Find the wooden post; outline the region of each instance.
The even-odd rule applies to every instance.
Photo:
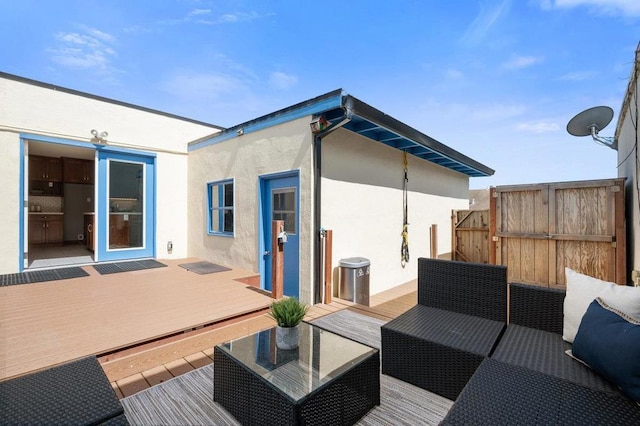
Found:
[[[325,243],[325,251],[324,274],[324,303],[329,305],[332,301],[332,230],[326,230]]]
[[[438,257],[437,233],[437,224],[432,224],[430,228],[430,257],[433,259],[437,259]]]
[[[497,247],[497,241],[493,240],[496,234],[496,202],[497,204],[496,196],[495,187],[490,187],[489,204],[490,204],[489,213],[490,217],[489,224],[489,237],[488,235],[489,243],[489,264],[496,264],[497,262],[496,251]]]
[[[272,242],[271,246],[272,262],[272,272],[271,276],[272,292],[272,298],[279,299],[283,297],[284,275],[284,244],[278,240],[278,236],[284,229],[284,221],[280,220],[272,221]]]
[[[451,260],[457,260],[456,255],[457,249],[456,220],[457,216],[457,212],[453,209],[451,212]]]

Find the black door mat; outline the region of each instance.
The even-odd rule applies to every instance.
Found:
[[[85,270],[79,267],[68,267],[70,268],[65,268],[46,270],[30,271],[19,273],[0,275],[0,286],[5,286],[53,281],[59,280],[84,277],[90,275]]]
[[[164,267],[168,266],[164,264],[152,259],[147,260],[133,261],[99,264],[93,266],[96,271],[102,275],[109,274],[142,270]]]
[[[231,270],[229,268],[206,261],[201,261],[199,262],[181,264],[177,265],[189,271],[194,272],[198,274],[207,274],[225,271]]]

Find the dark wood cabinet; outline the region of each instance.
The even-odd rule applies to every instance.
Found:
[[[44,214],[40,215],[35,215],[31,214],[29,217],[29,244],[63,244],[63,215],[48,215]]]
[[[29,174],[30,180],[34,180],[56,182],[62,182],[62,162],[60,158],[36,156],[34,155],[29,155]]]
[[[65,183],[94,184],[94,161],[72,158],[63,158],[63,179]]]

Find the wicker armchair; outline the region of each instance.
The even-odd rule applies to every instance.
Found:
[[[420,258],[418,262],[418,305],[381,327],[382,347],[382,372],[455,401],[460,392],[483,360],[492,352],[505,327],[506,319],[507,284],[506,267],[500,266]]]

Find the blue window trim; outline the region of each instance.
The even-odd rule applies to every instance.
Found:
[[[210,235],[230,237],[235,237],[235,197],[236,187],[234,179],[225,179],[207,183],[207,234]],[[217,229],[221,229],[223,231],[213,231],[213,209],[221,211],[231,211],[233,216],[233,230],[230,232],[224,232],[224,214],[218,214],[218,225]],[[233,195],[232,193],[233,202],[233,206],[224,206],[224,191],[225,185],[231,183],[233,186]],[[215,186],[219,186],[222,190],[218,192],[218,196],[217,205],[220,207],[213,207],[212,198],[212,188]]]

